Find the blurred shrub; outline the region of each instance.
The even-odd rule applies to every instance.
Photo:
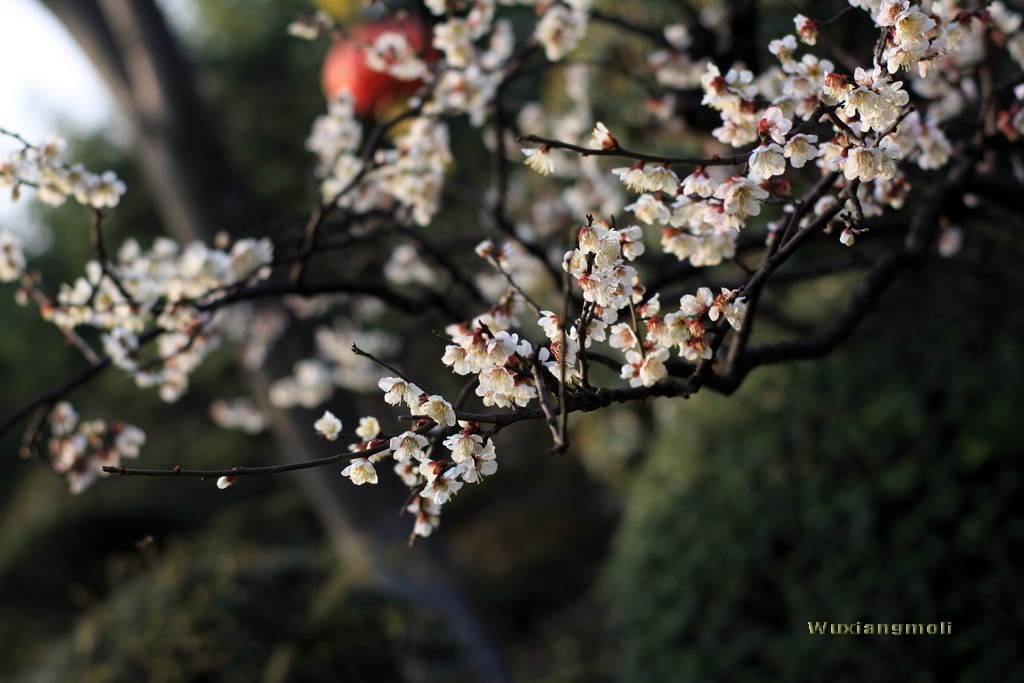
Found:
[[[1020,360],[1024,345],[1024,321],[1019,316],[994,330],[989,321],[960,318],[955,326],[921,325],[912,330],[895,325],[825,361],[758,372],[734,398],[704,395],[677,407],[678,415],[664,424],[653,454],[636,478],[604,580],[604,592],[613,609],[621,681],[701,681],[1024,680],[1024,663],[1018,651],[1024,635],[1024,584],[1018,579],[1024,555],[1024,520],[1013,511],[1024,493],[1024,436],[1018,421],[1024,394]],[[807,621],[886,623],[954,622],[952,636],[811,636]],[[977,332],[987,327],[991,336],[979,347]]]
[[[127,681],[341,681],[460,681],[458,657],[440,622],[339,573],[326,551],[258,549],[244,544],[224,550],[216,541],[171,546],[152,569],[119,590],[78,619],[73,635],[51,649],[44,664],[21,680],[102,682]]]

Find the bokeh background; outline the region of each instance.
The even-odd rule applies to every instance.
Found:
[[[574,418],[572,453],[552,457],[544,430],[524,427],[500,446],[500,470],[486,485],[465,491],[446,509],[440,532],[422,544],[475,621],[476,645],[446,611],[382,578],[390,572],[329,542],[321,503],[287,475],[222,490],[190,480],[106,479],[76,498],[40,463],[19,458],[18,433],[0,440],[0,681],[475,681],[483,674],[516,681],[1024,681],[1024,580],[1024,521],[1016,506],[1024,495],[1022,409],[1024,405],[1024,319],[980,258],[999,243],[973,242],[976,259],[933,265],[901,278],[899,293],[885,298],[849,345],[820,362],[760,369],[730,398],[703,393],[687,401],[657,401]],[[208,0],[167,5],[232,162],[267,215],[287,215],[309,205],[308,158],[302,150],[311,121],[324,107],[317,85],[321,49],[288,37],[283,30],[296,13],[311,9],[305,0]],[[170,406],[113,372],[73,396],[85,418],[113,415],[146,429],[145,465],[224,467],[280,461],[271,439],[217,429],[207,415],[210,400],[246,391],[227,349],[206,362],[186,399]],[[57,332],[0,295],[0,415],[79,368]],[[66,127],[77,159],[94,169],[114,168],[132,189],[109,221],[111,244],[133,235],[145,243],[163,231],[120,125]],[[4,215],[38,240],[37,265],[51,282],[74,280],[88,256],[87,214],[79,207]],[[810,636],[806,622],[954,623],[952,636]],[[774,302],[798,320],[846,284],[823,278],[806,310],[796,290]],[[766,2],[765,35],[781,33],[791,7]],[[617,3],[656,25],[672,3]],[[401,544],[381,550],[386,563],[410,563]],[[340,490],[358,510],[363,491]],[[388,509],[401,508],[401,493],[393,490]],[[469,220],[452,228],[473,235]]]

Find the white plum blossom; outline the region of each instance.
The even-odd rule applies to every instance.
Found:
[[[129,373],[140,387],[158,386],[163,399],[170,402],[179,398],[189,385],[189,376],[220,343],[223,315],[202,310],[227,295],[230,287],[263,279],[268,276],[274,250],[269,240],[246,239],[235,242],[228,251],[196,242],[183,246],[167,238],[158,238],[150,250],[143,250],[134,240],[128,240],[117,252],[117,259],[103,266],[97,261],[87,262],[85,276],[76,279],[73,285],[61,284],[52,308],[47,313],[49,319],[65,331],[84,325],[97,330],[104,346],[116,365]],[[291,404],[306,398],[302,393],[309,388],[296,378],[291,378],[275,388],[277,398]],[[162,333],[147,353],[145,367],[138,361],[138,338],[144,331],[160,327]]]
[[[685,24],[679,23],[669,25],[664,28],[663,34],[667,42],[674,48],[681,51],[686,49],[690,46],[692,39],[688,28]]]
[[[353,460],[340,474],[347,477],[356,485],[362,485],[367,483],[374,484],[378,483],[378,477],[373,464],[368,458],[360,457]]]
[[[330,372],[330,378],[334,385],[361,392],[369,392],[379,385],[379,375],[374,366],[351,351],[353,345],[378,357],[387,357],[397,352],[399,341],[395,335],[379,330],[362,330],[355,328],[351,321],[339,319],[330,326],[322,326],[317,328],[314,334],[316,345],[316,355]]]
[[[766,145],[761,145],[753,150],[749,158],[750,171],[752,175],[765,179],[778,175],[782,175],[785,171],[785,160],[783,148],[779,144],[771,143]]]
[[[447,10],[448,0],[424,0],[424,4],[430,11],[430,12],[436,16],[443,16]]]
[[[696,294],[689,294],[683,295],[680,300],[680,312],[687,317],[699,317],[708,313],[714,303],[714,297],[710,289],[706,287],[702,287],[698,289]]]
[[[414,525],[413,534],[421,537],[429,537],[434,529],[438,527],[440,522],[440,506],[431,499],[419,497],[407,506],[406,510],[416,516]]]
[[[612,173],[618,176],[623,184],[628,188],[637,192],[663,192],[674,195],[680,184],[678,176],[665,165],[652,165],[641,162],[632,167],[621,167],[612,169]]]
[[[121,181],[117,177],[112,171],[106,171],[102,175],[95,178],[90,189],[88,203],[95,208],[116,207],[120,201],[121,196],[126,192],[126,185]]]
[[[435,504],[442,505],[448,501],[463,486],[463,482],[457,480],[458,468],[454,467],[448,469],[443,472],[437,472],[438,466],[434,463],[422,463],[421,470],[428,465],[433,476],[428,476],[428,483],[420,494],[423,497],[432,499]]]
[[[804,134],[796,134],[789,139],[783,149],[784,156],[790,160],[790,164],[795,168],[802,168],[807,162],[815,159],[818,155],[818,148],[814,146],[817,141],[817,136]]]
[[[644,386],[648,387],[652,386],[660,380],[668,376],[663,362],[668,359],[669,351],[662,346],[652,351],[644,354],[631,350],[626,353],[627,364],[622,366],[621,377],[628,380],[632,387]]]
[[[426,459],[426,454],[424,449],[428,446],[428,440],[423,436],[411,431],[407,431],[399,435],[390,439],[389,445],[393,457],[397,462],[402,463],[412,460],[423,461]]]
[[[270,389],[270,401],[279,408],[287,408],[298,406],[313,408],[323,403],[333,394],[335,388],[329,367],[321,361],[314,359],[305,359],[295,363],[293,376],[283,378],[275,382]]]
[[[757,140],[757,130],[755,120],[751,118],[747,119],[730,119],[724,120],[723,125],[713,130],[712,135],[721,142],[736,147],[742,147]]]
[[[514,373],[503,367],[497,367],[481,371],[478,376],[479,383],[474,393],[482,398],[484,404],[488,406],[509,407],[513,405],[524,407],[537,395],[537,391],[531,380]]]
[[[121,457],[126,457],[135,458],[139,456],[141,447],[146,443],[146,436],[144,431],[137,427],[132,425],[116,424],[113,429],[114,439],[114,448]]]
[[[426,263],[417,249],[412,244],[402,244],[395,248],[390,257],[384,266],[384,274],[389,282],[399,285],[437,285],[439,278],[437,272]]]
[[[703,167],[698,167],[682,181],[682,189],[685,194],[690,195],[696,195],[704,198],[711,197],[714,191],[715,185]]]
[[[401,462],[397,462],[392,469],[405,486],[412,488],[420,484],[422,480],[419,470],[420,460],[422,460],[414,455],[411,458]]]
[[[693,266],[711,266],[719,264],[725,259],[731,259],[735,254],[735,247],[738,231],[734,229],[717,230],[708,224],[701,223],[694,232],[689,232],[673,227],[663,228],[661,242],[663,250],[676,256],[680,261],[688,259]]]
[[[377,35],[365,52],[366,65],[371,69],[385,73],[401,81],[415,81],[426,78],[429,74],[429,69],[417,53],[417,49],[408,36],[401,31],[395,30],[386,30]]]
[[[960,252],[963,245],[964,237],[963,230],[956,225],[949,225],[940,232],[937,243],[938,253],[945,258],[951,258]]]
[[[538,320],[537,324],[542,327],[548,339],[554,341],[560,339],[563,334],[561,317],[550,311],[541,311],[542,317]]]
[[[217,488],[222,490],[227,488],[231,486],[237,482],[240,476],[237,475],[220,476],[216,483]]]
[[[923,170],[934,170],[943,167],[950,159],[953,149],[951,144],[943,132],[939,127],[928,122],[922,122],[915,138],[916,143],[920,149],[920,153],[917,158],[917,163]]]
[[[796,114],[802,116],[810,114],[822,94],[827,74],[831,72],[834,66],[829,60],[820,59],[812,54],[806,54],[798,61],[793,63],[786,71],[786,76],[782,86],[782,93],[800,99],[794,110]]]
[[[622,229],[618,234],[621,240],[621,252],[623,257],[630,261],[634,260],[643,254],[646,248],[643,242],[643,231],[639,226],[633,225]]]
[[[586,6],[576,9],[559,3],[550,5],[537,24],[534,34],[539,44],[543,47],[548,60],[554,62],[561,61],[568,53],[572,51],[585,36],[587,31],[587,17]],[[575,4],[587,5],[590,3],[579,3]]]
[[[649,177],[651,191],[661,191],[673,196],[678,189],[680,184],[680,180],[676,174],[666,165],[645,166],[646,173]]]
[[[542,175],[550,175],[554,170],[554,162],[550,154],[550,147],[546,145],[537,148],[527,149],[522,149],[523,153],[526,157],[525,164]]]
[[[848,180],[857,179],[864,181],[870,181],[879,178],[889,179],[894,176],[896,169],[896,163],[900,158],[900,149],[897,145],[884,143],[878,147],[859,147],[851,148],[845,156],[841,156],[837,161],[845,176]]]
[[[746,305],[742,297],[736,298],[731,290],[722,287],[721,294],[716,297],[708,311],[708,317],[713,321],[717,321],[719,317],[724,316],[731,326],[737,330],[741,329],[743,319],[746,313]]]
[[[483,439],[480,435],[468,432],[462,432],[451,435],[442,444],[451,451],[453,462],[460,463],[470,458],[474,455],[482,451]]]
[[[381,432],[381,427],[376,417],[370,416],[360,418],[359,425],[355,432],[364,442],[376,438]]]
[[[784,67],[793,61],[794,54],[797,48],[797,42],[796,37],[791,34],[787,34],[783,38],[770,41],[768,48],[771,53],[777,57]]]
[[[626,323],[619,323],[611,327],[609,339],[609,345],[613,348],[623,349],[626,350],[640,346],[639,341],[632,327]]]
[[[392,377],[386,377],[379,380],[378,384],[379,388],[385,392],[384,400],[390,405],[395,405],[404,404],[411,409],[419,406],[419,398],[423,395],[423,391],[417,386],[403,379]]]
[[[338,387],[382,391],[385,403],[411,411],[409,429],[398,434],[372,416],[360,419],[345,476],[357,485],[377,482],[376,464],[393,457],[392,469],[413,494],[407,509],[415,518],[413,535],[428,536],[438,526],[441,507],[463,486],[496,473],[495,444],[467,406],[460,422],[451,402],[399,377],[385,377],[351,352],[352,343],[390,361],[400,350],[398,334],[378,333],[386,354],[372,348],[373,328],[400,329],[374,295],[377,275],[400,296],[445,295],[451,288],[481,302],[448,327],[442,361],[466,387],[457,405],[484,405],[490,414],[536,417],[567,392],[602,390],[593,360],[620,369],[622,396],[646,396],[667,379],[670,356],[697,363],[713,358],[713,344],[743,327],[748,305],[738,290],[701,287],[663,308],[657,293],[703,277],[693,271],[736,258],[741,231],[755,229],[741,244],[752,250],[766,229],[770,250],[787,243],[789,219],[819,226],[845,196],[851,214],[869,219],[909,202],[912,176],[896,166],[903,158],[930,172],[948,164],[989,84],[976,78],[976,66],[987,61],[1001,71],[1024,62],[1022,16],[1002,2],[962,3],[951,0],[848,0],[880,28],[882,39],[841,54],[854,75],[837,74],[834,63],[806,51],[818,41],[819,22],[801,14],[767,46],[778,60],[761,74],[690,55],[692,25],[667,25],[661,47],[644,59],[656,86],[647,101],[619,101],[597,78],[608,47],[602,36],[587,37],[592,0],[425,0],[433,34],[426,53],[401,31],[383,31],[364,46],[368,67],[408,83],[408,108],[384,127],[358,118],[351,94],[329,101],[307,138],[322,203],[311,248],[347,249],[349,240],[371,239],[381,255],[337,262],[339,280],[367,278],[367,292],[291,299],[276,308],[276,323],[258,322],[264,292],[251,287],[279,270],[273,286],[296,284],[285,272],[303,250],[297,229],[274,233],[288,251],[277,263],[270,238],[181,243],[161,237],[148,249],[128,240],[112,260],[98,253],[79,276],[43,289],[15,237],[0,230],[0,281],[20,283],[19,298],[40,302],[41,313],[88,354],[94,351],[170,401],[183,395],[192,371],[223,337],[260,347],[256,368],[293,316],[316,326],[316,350],[270,387],[272,404],[321,408]],[[119,204],[126,187],[112,172],[95,173],[65,160],[66,144],[58,138],[33,146],[1,129],[22,148],[0,158],[0,184],[14,199],[34,189],[39,200],[54,207],[69,201],[104,210]],[[49,416],[49,448],[54,468],[77,493],[99,476],[102,467],[138,455],[146,436],[137,428],[103,420],[83,421],[63,402]],[[486,239],[475,252],[498,272],[465,273],[461,255],[444,253],[410,231],[433,227],[444,197],[481,212],[488,227],[506,233],[505,244]],[[472,135],[457,148],[478,147],[494,155],[495,169],[518,156],[514,135],[525,131],[522,164],[555,182],[534,177],[518,165],[498,174],[490,192],[452,186],[474,169],[454,166],[451,131]],[[985,136],[1005,136],[1012,147],[1024,133],[1023,85],[985,117]],[[685,91],[698,88],[715,117],[712,138],[700,145],[681,112]],[[216,422],[255,432],[267,423],[250,402],[223,399],[210,408]],[[680,181],[681,162],[650,148],[635,156],[624,150],[600,116],[621,135],[669,143],[664,153],[708,157]],[[552,63],[580,53],[561,69],[529,68],[531,87],[517,86],[529,48],[541,49]],[[305,38],[328,35],[334,22],[322,15],[294,23],[288,30]],[[846,226],[828,225],[848,247],[869,228],[845,213]],[[958,226],[942,224],[937,248],[943,256],[956,252],[962,238]],[[326,440],[341,438],[342,421],[327,410],[312,426]],[[714,33],[724,29],[722,3],[705,2],[699,21]],[[667,268],[640,260],[660,236],[661,251],[687,263]],[[727,283],[756,262],[752,251],[711,277]],[[438,225],[444,249],[479,240]],[[547,272],[560,255],[571,295],[561,311],[561,276]],[[559,246],[569,225],[577,226],[576,245]],[[634,157],[609,173],[605,156]],[[553,109],[529,98],[560,94]],[[318,259],[315,275],[329,275],[332,262]],[[239,478],[233,473],[216,482],[223,489]],[[238,331],[249,324],[278,331]],[[646,120],[622,123],[634,110]],[[787,167],[814,169],[784,177]]]
[[[104,420],[81,421],[77,412],[69,402],[61,401],[52,409],[47,421],[50,428],[50,437],[47,443],[53,470],[64,479],[70,492],[74,494],[81,493],[99,477],[106,474],[102,467],[119,467],[123,458],[136,458],[146,441],[146,434],[137,427],[119,422],[108,423]]]
[[[902,89],[902,81],[892,81],[891,77],[877,68],[870,72],[859,67],[855,70],[854,79],[855,85],[845,93],[845,104],[842,110],[847,117],[859,116],[864,131],[883,131],[897,121],[901,110],[909,101],[909,94]]]
[[[768,197],[769,193],[748,177],[740,176],[733,176],[715,190],[714,196],[722,200],[722,206],[725,213],[743,218],[759,215],[761,208],[761,202]]]
[[[528,341],[519,339],[518,335],[501,330],[490,335],[482,329],[476,329],[471,332],[453,337],[455,344],[447,347],[442,362],[451,366],[457,374],[467,374],[503,365],[514,355],[518,354],[524,356],[530,353],[531,348]]]
[[[700,78],[700,82],[705,94],[702,103],[722,112],[728,116],[737,112],[743,100],[752,98],[757,95],[757,88],[753,83],[753,73],[747,70],[730,69],[724,77],[714,63],[709,63]]]
[[[843,100],[847,93],[851,91],[853,86],[848,78],[842,74],[833,72],[826,73],[822,88],[823,93],[828,100],[835,101]]]
[[[811,19],[801,14],[797,14],[794,20],[795,28],[800,39],[804,44],[812,46],[816,44],[818,33],[818,22]]]
[[[619,145],[618,141],[612,136],[605,124],[601,122],[597,122],[588,141],[588,147],[597,150],[605,150],[617,148]]]
[[[781,109],[773,106],[766,110],[764,115],[758,124],[758,132],[762,139],[769,138],[780,145],[786,143],[786,134],[792,129],[792,121],[784,116]]]
[[[27,266],[24,254],[19,243],[9,231],[0,231],[0,282],[10,282],[19,279]]]
[[[493,441],[489,440],[481,449],[477,449],[474,454],[462,461],[456,466],[454,475],[460,478],[466,483],[479,483],[484,477],[496,473],[497,465]]]
[[[422,398],[418,409],[425,415],[433,420],[440,425],[445,426],[450,426],[456,424],[456,417],[453,409],[450,403],[438,395],[432,395],[423,400]]]
[[[658,196],[651,194],[641,194],[634,203],[626,206],[625,210],[632,211],[638,220],[647,224],[663,224],[668,222],[670,218],[670,210]]]
[[[6,186],[11,187],[11,201],[18,201],[23,186],[35,187],[39,200],[53,206],[61,206],[70,196],[82,205],[98,208],[111,208],[117,206],[127,187],[111,170],[95,175],[79,165],[70,165],[62,158],[67,146],[63,138],[51,137],[46,143],[34,146],[16,137],[25,147],[0,159],[0,187]],[[0,135],[16,136],[0,129]]]

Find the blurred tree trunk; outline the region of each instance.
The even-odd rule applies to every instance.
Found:
[[[240,178],[232,169],[194,83],[190,68],[154,0],[41,0],[67,28],[96,67],[133,129],[135,155],[149,186],[150,195],[169,233],[181,242],[199,239],[208,242],[222,229],[235,238],[256,233],[265,223]],[[377,486],[372,493],[355,495],[349,482],[338,475],[336,468],[299,471],[297,480],[334,550],[345,564],[387,590],[441,614],[462,646],[479,681],[502,681],[507,678],[499,655],[469,604],[446,576],[441,559],[423,544],[415,548],[404,547],[412,522],[396,514],[405,494],[393,486]],[[322,457],[310,426],[268,404],[267,389],[274,378],[288,373],[297,358],[286,338],[264,368],[246,375],[256,403],[271,417],[273,434],[281,459],[296,461]],[[357,417],[350,395],[342,398],[350,423]]]

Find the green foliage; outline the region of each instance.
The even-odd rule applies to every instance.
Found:
[[[736,397],[701,396],[679,408],[679,418],[665,425],[655,452],[637,478],[603,585],[615,613],[615,637],[620,641],[620,680],[841,681],[884,680],[1008,680],[1024,676],[1019,651],[1024,615],[1024,587],[1019,580],[1024,524],[1011,513],[1024,491],[1024,477],[1017,461],[1024,444],[1016,416],[1024,399],[1024,378],[1019,371],[1024,323],[1018,316],[980,351],[969,319],[952,328],[931,324],[899,328],[863,341],[824,362],[758,372]],[[954,623],[952,636],[811,636],[807,621],[843,623]]]

